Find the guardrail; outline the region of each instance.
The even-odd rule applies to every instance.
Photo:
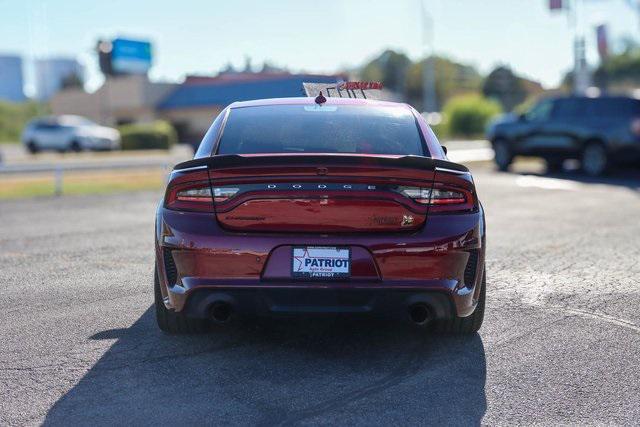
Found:
[[[4,165],[0,164],[0,175],[38,173],[53,173],[54,177],[54,191],[56,195],[61,195],[64,181],[64,175],[66,172],[145,168],[161,168],[166,170],[171,168],[175,164],[187,159],[177,157],[172,159],[147,159],[143,160],[137,159],[103,160],[74,161],[54,163],[32,163]],[[493,159],[493,150],[489,148],[472,148],[470,149],[456,149],[449,152],[448,156],[453,162],[465,163],[483,161],[487,161]]]
[[[82,163],[78,162],[72,162],[33,164],[24,164],[0,165],[0,175],[24,174],[33,173],[53,173],[54,177],[54,195],[61,195],[62,193],[65,172],[88,171],[123,169],[152,168],[161,168],[167,170],[173,167],[176,162],[169,161],[166,159],[154,159],[142,160],[134,159],[130,160],[106,161],[91,161]]]

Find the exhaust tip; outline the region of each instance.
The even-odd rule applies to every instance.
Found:
[[[220,323],[225,323],[229,321],[231,317],[232,313],[232,307],[228,303],[219,301],[214,303],[211,309],[211,317],[215,322]]]
[[[431,313],[429,308],[424,304],[415,304],[409,307],[409,315],[411,319],[415,324],[420,325],[424,325],[428,323],[431,319]]]

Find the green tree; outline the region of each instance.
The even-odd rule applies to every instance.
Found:
[[[360,73],[363,80],[372,81],[381,81],[384,87],[396,92],[405,93],[405,84],[407,71],[411,63],[410,59],[403,53],[396,52],[392,50],[386,50],[380,55],[365,65],[362,69]]]
[[[482,92],[484,96],[499,101],[505,111],[512,111],[516,106],[524,101],[527,97],[527,92],[523,80],[514,74],[509,67],[499,66],[490,72],[484,80],[482,87]]]
[[[597,67],[594,73],[594,83],[599,87],[606,89],[607,87],[620,88],[631,88],[640,86],[640,48],[638,45],[628,44],[626,48],[621,53],[615,54],[610,56]]]
[[[434,67],[435,71],[436,94],[439,110],[450,99],[455,96],[469,93],[478,92],[482,81],[481,76],[474,67],[458,63],[446,58],[434,56],[413,64],[409,69],[407,77],[407,86],[405,94],[407,101],[419,109],[423,109],[423,67],[427,61],[435,61]]]

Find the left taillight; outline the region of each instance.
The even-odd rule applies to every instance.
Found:
[[[208,212],[213,212],[213,201],[210,184],[208,178],[205,172],[204,177],[201,173],[193,176],[186,176],[182,175],[172,176],[168,185],[165,197],[165,207],[174,210]],[[207,179],[197,179],[206,177]]]

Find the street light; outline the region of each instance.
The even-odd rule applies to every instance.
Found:
[[[422,31],[424,64],[422,69],[423,75],[423,112],[433,113],[438,111],[437,100],[435,86],[435,62],[433,41],[434,35],[434,23],[431,15],[426,8],[424,0],[420,0],[420,4],[422,13]]]
[[[586,60],[586,46],[585,37],[578,23],[578,6],[583,7],[583,0],[549,0],[549,9],[552,11],[557,10],[566,11],[568,23],[573,35],[574,64],[573,71],[573,90],[575,94],[584,95],[591,84],[591,79]]]

